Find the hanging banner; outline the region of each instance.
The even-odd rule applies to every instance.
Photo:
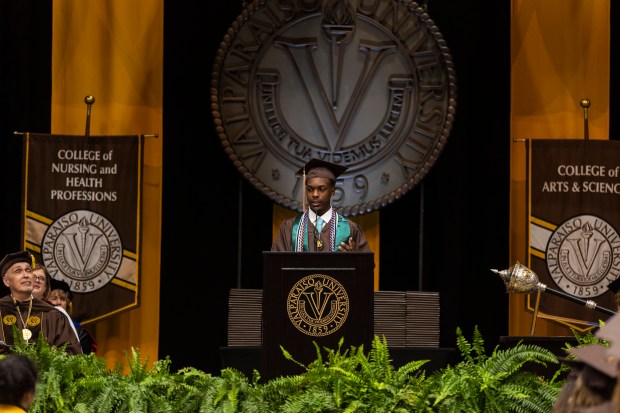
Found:
[[[29,250],[45,265],[53,279],[68,282],[73,294],[73,318],[83,325],[138,306],[140,255],[140,217],[142,158],[142,136],[78,136],[35,134],[27,133],[24,139],[23,232],[24,248]]]
[[[620,238],[618,234],[620,227],[620,142],[604,140],[579,140],[537,139],[528,141],[527,153],[528,171],[528,219],[529,237],[528,246],[529,268],[537,274],[540,282],[553,289],[561,291],[585,301],[593,301],[597,306],[616,311],[617,307],[615,295],[607,286],[620,276]],[[542,292],[540,296],[538,317],[552,319],[581,331],[588,330],[609,316],[597,310],[588,309],[586,305]],[[528,294],[527,299],[527,310],[535,311],[537,294]]]

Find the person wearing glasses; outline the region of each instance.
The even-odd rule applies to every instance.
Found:
[[[68,319],[73,330],[79,341],[79,334],[75,326],[75,324],[68,312],[62,306],[58,306],[50,301],[49,297],[51,292],[52,279],[49,273],[43,264],[37,262],[36,265],[32,272],[34,276],[34,286],[32,294],[34,298],[38,298],[56,306]]]
[[[4,285],[9,288],[10,293],[0,299],[0,320],[1,324],[0,335],[0,354],[4,353],[18,341],[24,341],[30,344],[36,344],[41,334],[49,344],[59,348],[64,346],[68,354],[82,354],[82,350],[79,342],[71,327],[71,323],[64,314],[52,305],[33,296],[33,292],[35,281],[32,267],[35,265],[33,256],[27,251],[7,254],[0,262],[0,274]],[[18,337],[13,336],[16,332]]]

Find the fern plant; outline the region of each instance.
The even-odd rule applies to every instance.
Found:
[[[386,339],[375,336],[372,342],[372,349],[365,355],[363,346],[357,347],[353,346],[347,351],[342,351],[343,339],[341,339],[337,349],[325,349],[327,357],[325,361],[319,346],[315,343],[317,358],[306,367],[297,362],[286,350],[282,348],[285,358],[304,366],[307,372],[295,379],[295,390],[285,402],[280,412],[360,412],[383,411],[400,412],[423,411],[427,409],[426,402],[422,397],[425,380],[425,372],[419,369],[429,360],[413,360],[397,369],[392,366]]]
[[[30,413],[123,413],[127,412],[184,413],[297,413],[454,412],[549,412],[563,386],[563,381],[540,378],[522,368],[527,363],[558,363],[557,358],[549,351],[536,346],[519,344],[508,350],[495,349],[489,357],[485,354],[482,336],[476,327],[471,343],[463,337],[461,330],[457,329],[457,344],[463,359],[458,364],[440,369],[428,377],[422,368],[429,360],[413,360],[398,368],[393,367],[386,339],[375,336],[367,353],[362,346],[343,350],[343,338],[336,349],[322,349],[314,342],[317,358],[307,365],[299,363],[285,348],[282,356],[305,369],[303,374],[281,377],[263,383],[257,370],[250,379],[237,370],[230,368],[222,369],[220,376],[214,376],[190,367],[171,372],[169,358],[156,361],[150,370],[138,350],[132,348],[127,357],[128,373],[124,374],[121,365],[108,370],[104,360],[93,355],[68,355],[63,348],[50,347],[42,338],[36,346],[17,341],[13,351],[34,359],[40,367],[40,381]]]
[[[588,330],[584,333],[580,333],[580,332],[571,327],[570,329],[577,342],[577,346],[575,347],[580,347],[593,344],[599,344],[608,348],[610,344],[607,340],[597,337],[593,332],[593,330]],[[563,348],[566,352],[575,346],[567,342]],[[599,327],[605,327],[605,322],[603,321],[599,321]]]
[[[546,366],[547,363],[558,364],[557,357],[550,351],[538,346],[519,343],[512,348],[500,350],[497,346],[490,356],[486,355],[482,336],[476,326],[472,342],[467,341],[458,327],[457,332],[457,346],[464,360],[453,367],[449,366],[434,373],[430,378],[428,395],[432,400],[433,409],[438,412],[495,412],[499,413],[514,412],[549,412],[558,396],[564,383],[561,379],[548,381],[522,368],[527,363],[538,363]]]

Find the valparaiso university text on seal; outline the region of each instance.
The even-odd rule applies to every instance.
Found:
[[[376,210],[396,200],[420,182],[441,153],[451,130],[456,104],[456,80],[451,57],[442,35],[423,7],[412,1],[372,0],[325,0],[256,0],[246,6],[227,32],[217,53],[212,75],[211,106],[218,135],[229,158],[245,178],[274,201],[290,209],[301,210],[302,183],[296,172],[312,157],[348,166],[347,172],[339,177],[333,206],[345,215],[359,215]]]
[[[614,253],[620,246],[620,237],[611,224],[599,217],[591,215],[580,215],[568,219],[553,231],[546,248],[546,262],[549,275],[560,289],[571,295],[584,299],[597,297],[602,295],[608,291],[608,285],[620,275],[620,264],[614,260]]]
[[[301,279],[291,288],[287,301],[287,310],[290,322],[300,331],[306,335],[318,337],[327,336],[337,331],[345,322],[348,316],[350,303],[346,289],[335,279],[325,274],[312,274]]]
[[[82,293],[87,293],[99,290],[111,282],[120,270],[123,258],[123,249],[120,235],[112,223],[102,215],[88,210],[75,210],[61,216],[50,225],[44,235],[41,245],[41,253],[43,262],[53,279],[66,281],[73,292]]]

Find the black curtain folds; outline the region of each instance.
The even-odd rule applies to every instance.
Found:
[[[427,9],[447,42],[456,67],[458,103],[454,126],[446,147],[423,183],[380,212],[381,290],[423,290],[440,292],[441,316],[441,347],[454,347],[457,326],[469,336],[477,324],[490,348],[507,332],[508,308],[504,286],[488,269],[509,266],[509,232],[510,2],[456,2],[449,0],[433,0]],[[219,348],[226,345],[228,292],[240,282],[243,288],[262,287],[262,252],[271,246],[272,202],[241,177],[224,152],[214,128],[209,106],[211,66],[221,39],[242,8],[239,2],[167,2],[164,18],[163,201],[159,358],[170,357],[174,368],[192,366],[217,375],[222,367]],[[0,2],[0,106],[0,154],[0,182],[2,186],[0,254],[19,249],[22,153],[20,138],[12,136],[14,131],[49,132],[51,120],[51,1]],[[612,99],[612,109],[616,106],[617,92]]]

